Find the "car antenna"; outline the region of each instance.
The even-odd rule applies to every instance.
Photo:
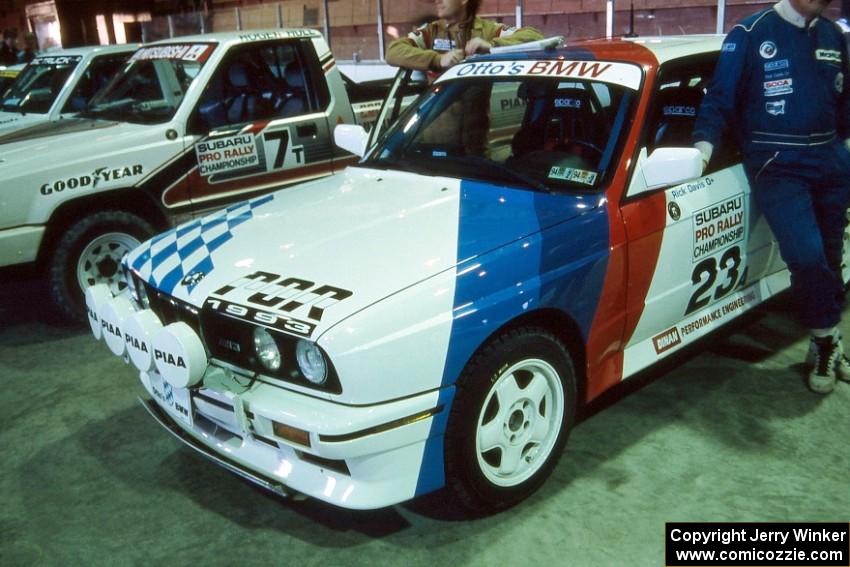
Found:
[[[639,36],[635,33],[634,22],[634,5],[632,0],[630,3],[629,22],[630,20],[629,31],[624,37],[631,38]]]

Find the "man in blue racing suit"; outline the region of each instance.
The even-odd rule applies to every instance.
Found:
[[[844,39],[836,24],[819,16],[830,0],[782,0],[773,7],[755,14],[735,26],[725,39],[715,73],[701,106],[694,132],[695,146],[702,152],[705,167],[727,130],[742,150],[744,166],[756,203],[778,240],[780,252],[791,273],[793,292],[801,322],[812,331],[807,361],[812,367],[808,374],[808,387],[819,394],[832,392],[838,378],[850,382],[850,360],[846,359],[837,326],[841,317],[842,280],[840,274],[843,232],[847,223],[846,210],[850,202],[850,153],[844,143],[850,136],[850,90],[847,85],[848,57]]]

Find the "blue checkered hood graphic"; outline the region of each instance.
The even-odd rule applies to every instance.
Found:
[[[199,271],[208,275],[215,267],[212,258],[212,253],[232,238],[234,228],[253,217],[255,209],[273,200],[273,193],[256,199],[235,204],[214,214],[185,224],[152,238],[132,261],[131,266],[137,273],[148,274],[147,283],[163,292],[171,294],[178,283],[188,274]],[[187,290],[191,293],[197,283],[187,284]]]

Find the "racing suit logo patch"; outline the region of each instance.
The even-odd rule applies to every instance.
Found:
[[[779,70],[782,69],[787,69],[789,66],[789,59],[782,59],[777,61],[767,62],[764,65],[764,69],[766,72]]]
[[[769,97],[789,94],[793,93],[792,83],[793,85],[793,79],[789,78],[767,81],[763,83],[765,97]]]
[[[776,55],[778,51],[777,47],[775,43],[771,41],[765,41],[760,45],[759,49],[759,53],[762,58],[767,59],[772,59]]]
[[[785,99],[777,101],[767,101],[765,109],[768,114],[776,116],[785,114]]]
[[[433,44],[433,49],[436,51],[448,51],[452,50],[456,48],[456,43],[450,39],[442,38],[435,38]]]
[[[842,93],[844,89],[844,74],[840,71],[836,76],[834,85],[837,92]]]
[[[841,63],[841,54],[838,50],[817,49],[815,55],[817,60],[826,61],[836,63]]]

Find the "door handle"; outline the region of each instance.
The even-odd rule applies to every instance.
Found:
[[[296,127],[296,132],[299,137],[304,137],[311,136],[315,137],[317,134],[317,127],[315,123],[310,123],[308,124],[300,125]]]

